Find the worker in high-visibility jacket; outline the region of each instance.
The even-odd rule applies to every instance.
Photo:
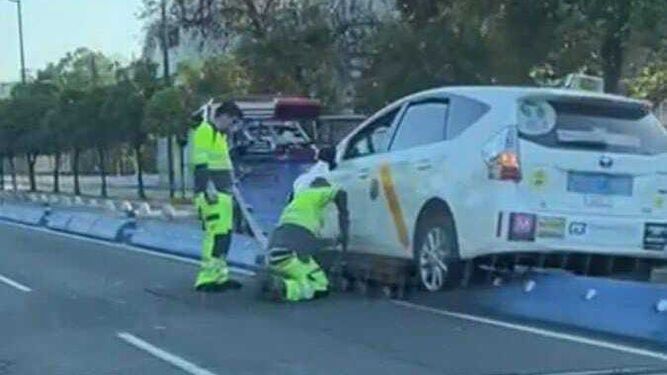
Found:
[[[214,103],[210,101],[203,108],[202,121],[193,132],[191,161],[194,177],[194,202],[205,231],[202,247],[201,266],[195,282],[195,289],[202,291],[217,291],[233,288],[240,288],[241,283],[230,279],[229,270],[225,259],[231,242],[233,215],[233,200],[232,196],[233,168],[227,139],[238,120],[243,116],[236,104],[232,102]]]
[[[270,298],[283,301],[296,301],[307,300],[327,295],[329,284],[326,274],[311,255],[320,250],[324,243],[319,237],[319,233],[323,224],[325,209],[331,202],[336,205],[338,212],[338,222],[340,230],[339,241],[346,249],[349,229],[349,216],[347,206],[347,196],[344,191],[331,186],[325,178],[318,177],[308,187],[295,193],[291,201],[284,210],[280,218],[279,225],[272,234],[269,243],[269,276],[264,287],[264,291]]]

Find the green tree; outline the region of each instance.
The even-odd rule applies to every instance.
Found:
[[[236,57],[228,55],[224,55],[207,59],[198,63],[191,62],[180,65],[177,74],[177,83],[181,88],[181,95],[185,101],[187,108],[193,109],[198,107],[211,98],[223,96],[228,98],[246,95],[249,93],[251,83],[249,73],[244,67],[242,63]]]
[[[180,89],[176,87],[169,87],[158,91],[152,96],[145,106],[143,123],[147,132],[154,135],[166,137],[168,141],[167,153],[168,158],[169,174],[170,197],[174,197],[173,165],[173,151],[171,147],[171,140],[173,136],[182,136],[187,133],[188,127],[188,111],[185,102],[185,97]]]
[[[68,53],[56,63],[47,65],[47,68],[40,74],[45,78],[47,78],[58,87],[72,89],[85,89],[95,87],[107,86],[113,83],[115,79],[115,63],[104,54],[82,47]]]
[[[75,195],[81,195],[80,178],[80,158],[83,151],[89,147],[87,132],[89,131],[88,127],[83,125],[89,120],[88,116],[94,113],[94,108],[91,109],[87,98],[87,94],[84,90],[70,89],[69,88],[62,91],[60,97],[60,106],[59,111],[64,127],[64,132],[67,136],[64,142],[65,147],[72,151],[72,157],[71,164],[74,184],[73,191]]]
[[[559,26],[559,33],[565,36],[565,49],[571,49],[574,45],[580,54],[584,50],[586,55],[580,67],[595,74],[601,74],[605,81],[605,90],[614,93],[621,92],[620,82],[624,76],[631,76],[641,69],[636,66],[644,65],[646,57],[650,57],[651,52],[665,46],[661,44],[667,34],[667,9],[663,0],[627,0],[623,1],[609,0],[561,0],[561,6],[566,9],[568,17],[562,20]]]
[[[138,71],[142,68],[136,63],[126,71],[121,73],[117,84],[110,88],[105,102],[102,108],[102,118],[107,122],[115,127],[114,133],[119,136],[111,141],[120,141],[129,143],[134,150],[139,198],[145,199],[146,197],[143,180],[142,147],[146,139],[147,135],[142,125],[144,106],[146,102],[146,96],[151,96],[153,81],[144,76],[144,72]]]
[[[121,75],[122,76],[121,83],[125,82],[127,86],[129,100],[125,101],[127,109],[124,123],[125,127],[126,140],[130,143],[134,151],[137,178],[138,196],[142,199],[146,198],[143,179],[143,146],[147,139],[148,134],[143,123],[144,110],[146,104],[155,93],[160,88],[161,84],[157,76],[157,64],[151,62],[147,60],[138,60],[131,63]]]
[[[62,108],[61,98],[59,96],[57,105],[47,111],[42,119],[42,127],[48,136],[45,142],[45,153],[53,155],[54,167],[52,173],[53,186],[52,190],[55,194],[60,192],[60,166],[63,152],[66,148],[66,124],[64,120],[64,114]]]
[[[39,82],[33,82],[25,84],[17,85],[12,91],[7,120],[11,122],[11,139],[14,144],[12,153],[13,157],[17,151],[25,155],[28,167],[30,190],[36,192],[35,164],[38,156],[45,153],[49,139],[48,128],[44,127],[43,120],[47,113],[57,106],[57,88],[51,84]]]
[[[330,21],[330,12],[329,3],[325,1],[304,1],[300,2],[291,2],[273,12],[271,31],[264,34],[248,33],[242,36],[239,44],[235,51],[240,63],[247,69],[251,80],[251,92],[271,92],[318,97],[324,104],[335,108],[339,103],[338,69],[340,62],[338,58],[338,38],[340,34]]]
[[[477,9],[473,6],[475,2],[467,3],[459,1],[433,3],[421,1],[403,8],[399,18],[385,22],[378,30],[366,47],[367,51],[365,68],[358,89],[360,99],[358,106],[364,110],[374,110],[399,97],[415,91],[441,85],[490,83],[495,81],[497,73],[493,71],[493,61],[489,46],[490,34],[489,14],[491,10],[484,8]]]
[[[101,118],[100,112],[106,96],[105,87],[114,83],[116,74],[115,64],[107,57],[101,53],[93,51],[87,48],[79,48],[72,52],[68,53],[55,64],[49,64],[38,76],[43,80],[47,80],[60,89],[59,110],[67,136],[64,144],[72,153],[72,169],[74,180],[74,194],[81,195],[80,180],[80,160],[83,151],[91,147],[96,148],[102,183],[102,195],[106,195],[106,170],[105,166],[106,148],[112,140],[118,139],[118,135],[114,133],[114,127]]]
[[[243,90],[236,90],[240,86],[226,87],[212,80],[200,80],[194,93],[199,105],[210,97],[221,95],[230,96],[237,92],[280,93],[318,96],[325,104],[337,106],[342,92],[340,75],[343,65],[348,63],[338,54],[341,40],[352,33],[347,23],[340,24],[333,16],[334,3],[323,0],[288,1],[264,0],[226,0],[216,1],[174,0],[170,4],[170,23],[175,24],[186,30],[198,30],[206,43],[212,43],[231,52],[224,57],[210,59],[202,64],[189,66],[199,73],[210,76],[228,75],[223,82],[232,83],[238,80],[230,76],[243,79]],[[148,20],[149,30],[158,18],[159,3],[154,0],[144,0],[144,15]],[[156,31],[151,31],[147,44],[155,40]]]
[[[9,136],[9,131],[11,124],[9,120],[9,99],[0,99],[0,189],[5,190],[5,173],[4,168],[5,160],[10,156],[11,144]],[[13,179],[11,180],[15,181],[15,175],[12,175]]]
[[[631,80],[629,87],[630,92],[633,96],[651,101],[655,106],[667,100],[667,62],[658,62],[650,65],[641,70],[638,76]]]

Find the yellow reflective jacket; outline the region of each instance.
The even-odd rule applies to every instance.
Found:
[[[226,134],[219,132],[210,123],[203,121],[195,130],[192,139],[192,152],[190,160],[193,168],[202,166],[209,170],[215,171],[218,170],[232,170],[232,164],[229,152]]]
[[[306,228],[313,234],[317,235],[322,226],[323,214],[327,205],[335,199],[337,193],[336,189],[329,187],[318,187],[316,188],[308,188],[296,193],[293,199],[282,212],[279,224],[294,224]]]

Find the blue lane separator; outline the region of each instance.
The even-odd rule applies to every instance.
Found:
[[[72,218],[72,213],[63,211],[52,211],[48,216],[45,221],[46,227],[54,230],[65,231],[67,230],[67,227]]]
[[[118,215],[111,215],[87,210],[67,209],[60,208],[53,210],[47,207],[29,204],[17,204],[5,202],[0,205],[0,220],[35,226],[43,226],[52,230],[98,239],[116,242],[122,242],[156,251],[194,259],[200,259],[203,231],[197,222],[166,222],[154,220],[137,220]],[[258,269],[256,262],[263,253],[263,247],[256,239],[238,234],[234,234],[231,247],[228,254],[228,263],[233,266],[254,271]]]
[[[661,302],[667,300],[667,285],[577,276],[561,272],[529,274],[523,281],[512,281],[503,286],[466,290],[461,291],[453,304],[468,308],[473,305],[480,311],[493,315],[520,318],[566,326],[649,342],[667,349],[667,311],[659,311],[658,306]]]
[[[47,207],[29,204],[15,204],[6,202],[0,206],[0,219],[2,219],[25,224],[34,225],[42,225],[48,211]]]
[[[203,232],[197,223],[177,223],[154,221],[140,221],[129,239],[129,244],[176,255],[183,256],[193,259],[200,259]],[[233,234],[232,240],[227,259],[228,263],[236,267],[253,270],[257,269],[255,262],[258,255],[262,253],[262,248],[253,238],[238,234]]]
[[[136,220],[118,215],[111,216],[100,213],[72,210],[60,210],[52,210],[45,218],[45,224],[47,228],[94,238],[115,241],[122,241],[126,235],[126,232],[134,228],[136,224]]]

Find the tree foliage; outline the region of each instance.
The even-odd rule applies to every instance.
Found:
[[[249,93],[251,84],[249,74],[247,70],[238,60],[231,56],[218,56],[199,63],[183,64],[180,67],[178,73],[178,83],[181,88],[181,94],[186,108],[193,110],[212,97],[218,97],[231,98],[245,95]]]
[[[255,94],[305,95],[320,98],[330,111],[353,106],[368,113],[399,97],[423,89],[444,85],[494,84],[525,85],[553,82],[555,78],[577,71],[604,76],[607,91],[626,93],[658,103],[667,98],[667,8],[662,0],[492,0],[301,0],[143,0],[142,16],[146,25],[146,44],[156,42],[163,36],[161,6],[164,2],[168,27],[197,33],[208,43],[218,44],[224,55],[196,57],[178,66],[173,87],[165,87],[158,77],[157,65],[143,58],[123,65],[97,51],[80,47],[50,64],[31,81],[16,87],[9,98],[0,101],[0,157],[26,157],[32,162],[37,155],[72,154],[74,173],[78,177],[78,159],[84,150],[97,150],[102,174],[105,155],[120,147],[133,149],[140,169],[142,145],[153,136],[185,139],[190,113],[210,98],[231,98]]]
[[[187,130],[187,109],[184,102],[184,96],[179,88],[173,87],[169,87],[156,92],[147,103],[144,116],[144,125],[149,133],[164,136],[168,136],[182,133]]]
[[[629,87],[631,94],[637,97],[648,100],[657,105],[667,99],[667,63],[663,62],[648,65],[638,74],[636,78],[631,81]]]

